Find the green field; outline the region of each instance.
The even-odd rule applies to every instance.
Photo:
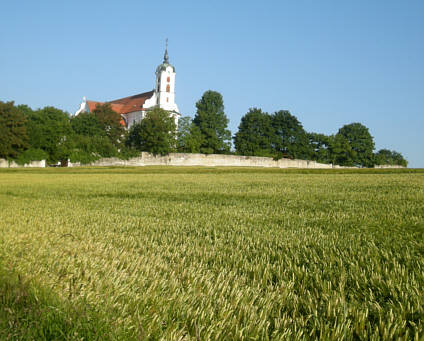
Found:
[[[420,339],[424,334],[424,172],[411,170],[315,171],[265,169],[144,167],[139,168],[24,169],[0,171],[0,340],[157,340],[294,340],[298,339],[351,340]]]

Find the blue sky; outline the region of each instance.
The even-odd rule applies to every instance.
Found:
[[[286,109],[299,118],[306,130],[328,134],[336,133],[345,123],[360,122],[368,127],[376,142],[376,149],[385,148],[397,150],[407,158],[411,167],[424,167],[424,1],[335,1],[163,1],[2,1],[0,16],[0,100],[26,104],[34,108],[51,105],[73,113],[77,110],[83,96],[93,100],[106,101],[151,90],[154,86],[154,70],[162,62],[165,37],[169,38],[169,61],[177,68],[176,101],[183,115],[194,116],[196,102],[207,89],[219,91],[223,96],[230,129],[235,133],[242,117],[250,107],[258,107],[269,112]]]

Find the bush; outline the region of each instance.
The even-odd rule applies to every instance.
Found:
[[[125,146],[121,148],[118,155],[118,158],[124,160],[128,160],[132,158],[137,157],[140,155],[140,151],[134,148],[133,148]]]
[[[28,149],[18,156],[15,161],[20,165],[28,164],[32,161],[36,161],[47,160],[49,155],[48,154],[48,153],[40,149]]]
[[[104,136],[94,136],[74,135],[74,146],[70,154],[70,158],[71,162],[79,162],[83,164],[88,164],[97,160],[103,157],[113,157],[118,155],[118,152],[116,148],[112,143],[108,137]]]

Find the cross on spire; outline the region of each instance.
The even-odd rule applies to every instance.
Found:
[[[169,63],[168,48],[168,38],[166,38],[166,48],[164,56],[164,63],[170,64]]]

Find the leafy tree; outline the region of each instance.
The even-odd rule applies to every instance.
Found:
[[[283,110],[274,113],[272,116],[272,125],[275,133],[274,146],[275,151],[279,154],[290,158],[309,159],[311,156],[312,152],[307,135],[302,125],[295,116],[291,115],[289,111]]]
[[[115,146],[120,146],[125,139],[126,131],[122,123],[122,119],[119,114],[112,110],[110,103],[106,103],[101,105],[97,103],[93,113],[97,118],[101,125],[106,135]]]
[[[21,165],[27,164],[31,162],[32,161],[36,161],[47,160],[48,158],[48,154],[44,151],[40,149],[27,149],[16,158],[16,162]]]
[[[373,138],[370,134],[368,128],[360,123],[352,123],[341,127],[336,135],[343,136],[347,140],[351,148],[355,153],[353,156],[353,161],[354,165],[365,167],[372,167],[374,164],[374,157],[373,153],[374,147],[374,143]]]
[[[96,161],[102,157],[112,157],[116,156],[125,158],[128,151],[122,142],[127,134],[121,123],[119,114],[110,109],[110,105],[98,105],[92,113],[81,113],[71,119],[71,125],[75,134],[73,140],[73,148],[70,156],[71,162],[80,162],[84,164]]]
[[[192,119],[187,116],[180,118],[178,123],[177,142],[177,151],[181,152],[196,153],[200,153],[200,150],[202,143],[203,136],[202,135],[199,127],[193,124]]]
[[[244,155],[271,156],[273,153],[272,144],[275,134],[273,129],[271,116],[260,109],[255,108],[251,108],[242,118],[239,126],[238,131],[235,135],[234,140],[235,148],[238,154]]]
[[[375,155],[375,164],[380,165],[397,165],[407,167],[408,163],[406,159],[403,157],[401,153],[395,151],[391,151],[387,149],[380,149]]]
[[[26,117],[28,117],[31,113],[35,112],[27,105],[21,104],[22,105],[17,105],[16,107],[19,112]]]
[[[13,102],[9,102],[5,103],[0,101],[0,158],[16,158],[20,152],[22,152],[27,146],[27,141],[28,139],[26,127],[26,117],[15,107]]]
[[[73,130],[75,134],[79,135],[94,136],[107,136],[106,131],[103,124],[102,124],[97,116],[91,113],[82,112],[77,116],[72,117],[71,121],[71,125]]]
[[[330,143],[330,137],[326,135],[318,133],[307,133],[307,137],[308,137],[312,152],[311,157],[312,159],[322,163],[332,163],[329,147]]]
[[[118,156],[118,152],[116,148],[109,139],[108,137],[99,135],[90,136],[86,135],[74,135],[73,138],[72,150],[69,156],[71,162],[80,162],[83,164],[91,163],[103,157],[111,157]]]
[[[222,95],[219,93],[214,91],[208,90],[203,95],[201,99],[196,104],[197,111],[195,116],[193,122],[200,130],[202,137],[200,151],[207,154],[216,153],[224,153],[230,151],[231,143],[231,133],[227,128],[229,121],[224,112],[224,105]]]
[[[133,125],[130,130],[127,142],[128,145],[142,151],[148,151],[155,155],[159,154],[162,155],[166,155],[175,150],[176,136],[176,125],[173,117],[166,111],[160,108],[155,108],[146,114],[145,118],[138,123]]]
[[[29,113],[27,119],[27,128],[31,149],[40,149],[44,151],[49,155],[47,162],[56,162],[62,160],[67,159],[71,151],[72,135],[73,134],[68,114],[60,110],[53,107],[45,107],[45,108]]]
[[[348,140],[342,135],[337,134],[329,136],[328,142],[329,142],[328,148],[329,152],[329,160],[332,164],[336,164],[342,166],[354,166],[355,164],[354,160],[356,159],[356,153],[351,147]]]

